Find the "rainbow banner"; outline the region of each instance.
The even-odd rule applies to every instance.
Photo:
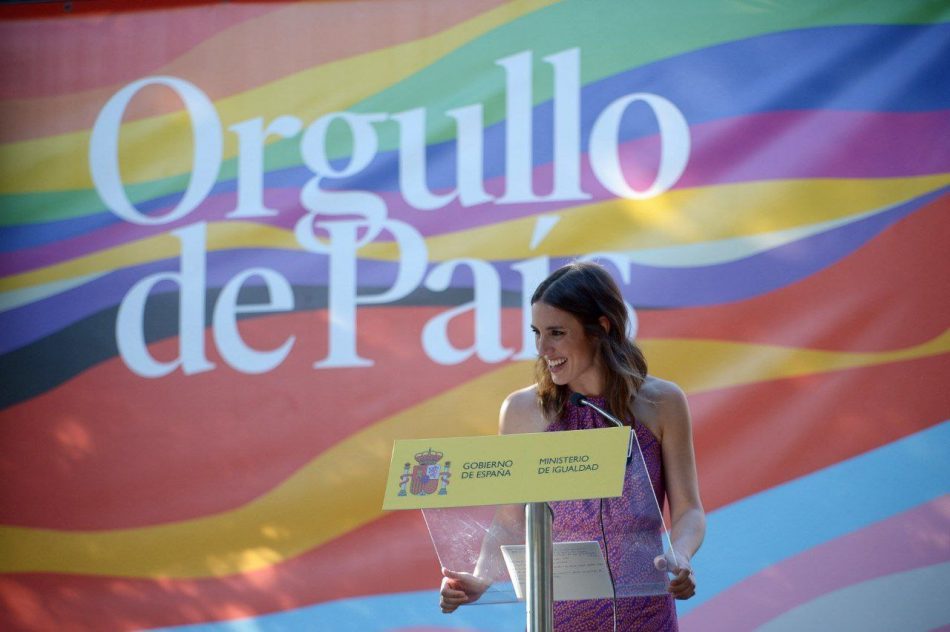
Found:
[[[683,630],[928,630],[950,625],[950,172],[950,5],[940,0],[800,0],[795,2],[522,0],[125,3],[75,0],[71,3],[5,5],[0,11],[0,624],[3,630],[167,630],[502,631],[523,629],[523,605],[467,607],[448,617],[438,610],[439,565],[419,512],[381,512],[393,440],[493,434],[502,398],[532,381],[533,342],[524,308],[537,282],[567,260],[597,259],[614,272],[635,315],[636,335],[654,374],[679,383],[689,396],[708,535],[695,561],[699,594],[677,605]]]

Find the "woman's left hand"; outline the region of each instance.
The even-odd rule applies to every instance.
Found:
[[[694,574],[691,568],[687,566],[686,568],[680,567],[676,572],[669,585],[668,590],[676,599],[688,599],[694,596],[696,591],[696,583]]]
[[[688,599],[694,596],[696,591],[696,580],[688,557],[681,554],[676,554],[674,562],[668,559],[667,556],[658,556],[655,561],[656,567],[660,570],[666,570],[673,576],[668,587],[668,591],[674,598],[683,600]]]

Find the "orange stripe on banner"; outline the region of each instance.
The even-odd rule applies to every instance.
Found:
[[[710,511],[748,496],[884,445],[945,420],[950,409],[950,389],[946,389],[946,376],[950,374],[950,352],[905,362],[844,370],[718,390],[690,396],[699,476],[705,508]]]

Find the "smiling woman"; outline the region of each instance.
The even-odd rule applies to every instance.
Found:
[[[699,496],[689,410],[683,391],[673,383],[648,375],[646,361],[640,349],[628,338],[629,322],[627,309],[618,286],[604,268],[594,263],[572,263],[555,271],[539,285],[532,297],[532,325],[537,347],[536,384],[510,394],[501,406],[500,429],[501,434],[590,429],[604,426],[595,411],[570,397],[576,392],[593,401],[633,428],[646,472],[659,515],[668,495],[671,520],[671,552],[654,560],[657,569],[671,572],[666,595],[633,596],[621,595],[615,600],[595,599],[556,602],[553,606],[556,630],[631,629],[678,630],[673,598],[687,599],[695,595],[696,581],[690,563],[705,534],[705,515]],[[613,579],[620,585],[626,576],[643,570],[621,562],[627,553],[621,541],[622,533],[655,533],[659,517],[652,523],[630,510],[635,497],[643,494],[636,480],[644,475],[636,458],[627,467],[623,497],[606,499],[552,502],[555,533],[570,533],[572,540],[594,540],[601,546]],[[490,583],[478,570],[489,565],[480,559],[473,573],[444,569],[440,604],[444,613],[480,598]]]
[[[539,285],[531,298],[533,326],[538,354],[535,376],[544,413],[549,418],[560,417],[571,393],[594,394],[605,393],[612,409],[622,415],[647,375],[647,365],[641,350],[628,338],[629,324],[628,313],[620,291],[613,279],[601,266],[591,263],[574,263],[558,269]],[[556,388],[567,385],[570,389]]]

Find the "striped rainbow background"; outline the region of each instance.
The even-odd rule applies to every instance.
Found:
[[[37,630],[218,629],[436,632],[523,629],[523,606],[485,606],[443,617],[437,609],[438,563],[418,513],[381,513],[382,487],[393,439],[493,433],[502,397],[531,379],[531,361],[435,363],[421,349],[423,324],[472,298],[472,275],[458,274],[444,293],[421,289],[395,303],[359,309],[359,352],[376,363],[366,368],[313,369],[327,351],[327,261],[297,245],[292,228],[303,213],[299,190],[312,175],[301,161],[298,138],[272,140],[265,154],[265,201],[280,213],[264,219],[235,220],[236,136],[225,133],[224,164],[209,197],[183,220],[160,226],[134,226],[107,210],[93,186],[87,157],[92,126],[103,105],[118,89],[144,76],[171,75],[196,84],[214,103],[224,128],[240,121],[291,114],[307,122],[333,111],[394,113],[425,106],[428,114],[429,182],[434,191],[454,186],[454,127],[445,110],[484,103],[486,189],[497,194],[504,186],[504,75],[494,61],[530,49],[535,57],[534,164],[537,191],[551,181],[551,81],[542,57],[577,46],[582,54],[582,139],[606,104],[634,91],[656,93],[676,104],[689,123],[692,147],[687,168],[672,190],[645,200],[618,199],[596,180],[584,154],[581,181],[591,200],[415,210],[399,195],[396,135],[380,126],[380,149],[370,168],[337,186],[380,193],[390,213],[425,236],[430,267],[455,257],[487,260],[499,274],[503,341],[516,349],[522,340],[518,261],[547,255],[552,266],[595,251],[623,253],[631,263],[624,294],[638,311],[640,340],[654,374],[678,382],[689,395],[709,535],[696,560],[699,595],[678,605],[683,630],[928,630],[950,625],[950,229],[950,5],[940,0],[611,2],[367,0],[361,2],[165,3],[152,10],[91,10],[59,15],[37,9],[0,11],[0,587],[0,628]],[[295,310],[241,320],[241,333],[249,345],[266,350],[295,335],[288,359],[272,371],[252,376],[227,367],[206,331],[211,372],[146,379],[131,372],[118,353],[114,331],[118,305],[136,281],[156,272],[179,270],[178,242],[169,231],[206,221],[208,302],[237,271],[258,265],[279,271],[294,286]],[[158,90],[133,101],[121,130],[122,175],[129,196],[143,212],[163,214],[176,204],[190,177],[190,123],[178,100]],[[630,115],[619,132],[630,181],[646,178],[659,153],[655,121]],[[167,289],[150,301],[146,329],[152,355],[169,360],[178,352],[177,295]],[[388,287],[397,267],[394,245],[383,238],[359,251],[360,289]],[[449,330],[459,347],[471,344],[472,318],[463,313]],[[558,219],[546,240],[531,243],[538,217]]]

